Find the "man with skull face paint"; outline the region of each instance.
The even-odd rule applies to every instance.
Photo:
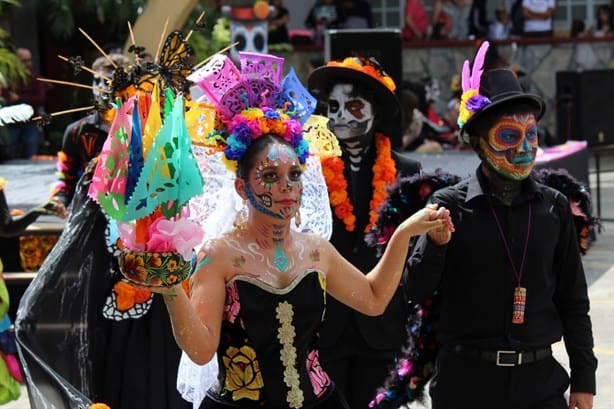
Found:
[[[421,236],[416,243],[406,271],[406,286],[411,299],[419,304],[437,292],[440,299],[437,339],[440,346],[430,390],[432,408],[576,408],[587,409],[592,407],[597,361],[594,355],[588,295],[573,218],[567,198],[558,191],[536,182],[531,176],[538,144],[536,123],[544,112],[544,102],[540,97],[524,92],[513,72],[505,69],[495,69],[482,72],[483,58],[489,45],[486,41],[478,51],[471,74],[468,61],[463,68],[463,93],[458,121],[463,139],[476,151],[482,161],[475,174],[453,186],[436,191],[430,201],[450,209],[456,233],[436,231]],[[570,361],[570,376],[552,356],[551,345],[563,338]],[[564,392],[571,385],[569,403],[565,402]],[[478,386],[480,393],[466,394]]]
[[[377,211],[387,196],[386,187],[395,183],[397,175],[408,176],[420,171],[420,163],[400,155],[392,149],[400,146],[400,105],[394,93],[395,84],[375,60],[361,57],[350,57],[340,61],[331,61],[311,74],[308,80],[309,90],[326,104],[329,126],[339,141],[343,154],[341,159],[335,158],[322,163],[334,215],[331,242],[341,254],[365,274],[377,263],[377,250],[365,244],[365,235],[371,228],[377,216]],[[366,409],[377,388],[382,382],[404,343],[407,309],[401,288],[397,290],[385,313],[377,317],[368,317],[332,299],[327,303],[327,316],[321,332],[321,356],[323,366],[346,397],[352,409]]]
[[[58,154],[57,167],[58,181],[52,190],[51,198],[58,203],[56,214],[63,219],[68,216],[67,208],[73,198],[77,183],[91,159],[98,155],[105,141],[111,124],[112,116],[110,101],[112,93],[103,92],[111,90],[107,80],[111,78],[115,69],[111,64],[109,60],[113,61],[118,67],[125,67],[129,65],[129,58],[121,54],[109,54],[108,58],[104,56],[96,59],[92,65],[92,70],[96,72],[92,83],[94,100],[97,108],[96,112],[87,116],[68,125],[63,137],[61,150]]]

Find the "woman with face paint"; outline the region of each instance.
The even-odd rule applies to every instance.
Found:
[[[452,229],[447,210],[434,205],[422,208],[402,223],[394,232],[387,250],[367,276],[341,256],[324,235],[305,229],[299,209],[305,210],[302,202],[310,200],[310,175],[316,167],[324,196],[317,207],[329,210],[319,161],[312,139],[309,146],[300,120],[308,118],[315,107],[315,101],[296,79],[292,77],[266,83],[266,92],[237,99],[237,90],[256,89],[264,85],[260,78],[279,78],[269,62],[274,59],[276,68],[281,64],[277,57],[241,54],[241,74],[227,66],[228,58],[220,56],[203,67],[203,78],[199,81],[206,94],[216,97],[217,119],[212,137],[216,153],[202,158],[205,164],[203,175],[206,190],[214,165],[221,162],[233,173],[219,195],[223,196],[229,190],[244,203],[244,208],[235,215],[223,214],[234,221],[232,225],[208,237],[200,249],[195,271],[190,280],[189,297],[180,286],[154,290],[162,293],[170,315],[176,341],[194,363],[202,365],[216,358],[219,369],[216,383],[207,390],[200,408],[348,408],[342,393],[335,385],[336,381],[320,363],[319,333],[332,299],[370,316],[381,314],[397,289],[411,237],[435,228]],[[227,90],[220,90],[220,73],[227,68],[242,80]],[[311,212],[305,218],[324,217],[323,213]],[[290,99],[295,96],[309,100]]]
[[[381,314],[396,289],[404,263],[410,237],[435,228],[452,228],[447,222],[447,211],[435,205],[423,209],[402,223],[392,236],[390,245],[380,261],[369,274],[365,275],[345,259],[321,236],[290,229],[300,206],[303,187],[301,176],[307,153],[298,134],[291,142],[279,135],[264,134],[252,140],[243,139],[249,145],[237,160],[236,193],[248,204],[246,217],[223,235],[205,243],[198,256],[199,262],[192,278],[190,297],[178,286],[162,292],[172,320],[175,337],[180,346],[196,364],[205,364],[217,353],[219,369],[218,383],[209,390],[200,408],[272,407],[279,408],[343,408],[347,406],[324,367],[319,364],[318,331],[324,317],[329,295],[364,314],[372,316]],[[236,154],[230,144],[225,159],[232,161]],[[270,110],[262,109],[263,114],[272,117]],[[277,119],[288,123],[293,119]]]
[[[361,57],[350,57],[340,61],[331,61],[311,74],[307,86],[326,106],[330,129],[338,140],[343,153],[341,158],[328,159],[321,162],[326,174],[336,175],[326,180],[333,213],[333,233],[330,241],[341,254],[366,275],[378,261],[376,248],[366,245],[365,236],[374,225],[378,210],[388,196],[388,188],[394,184],[398,176],[409,176],[420,172],[420,164],[397,153],[395,149],[401,148],[400,104],[395,95],[395,83],[375,60]],[[387,374],[406,338],[405,326],[408,310],[402,289],[398,287],[391,302],[382,315],[373,318],[332,299],[327,305],[328,316],[321,332],[321,360],[338,386],[345,394],[351,407],[365,409]]]
[[[430,201],[450,209],[456,233],[433,230],[418,239],[408,265],[407,286],[412,301],[421,302],[437,292],[441,302],[437,338],[440,347],[430,388],[432,408],[575,408],[588,409],[592,407],[597,361],[594,354],[587,288],[573,218],[567,198],[560,192],[535,181],[531,175],[537,150],[537,122],[544,112],[544,102],[540,97],[524,92],[513,72],[505,69],[495,69],[482,72],[483,61],[488,45],[485,41],[478,52],[470,72],[468,61],[463,68],[462,84],[463,90],[458,121],[464,139],[482,160],[474,175],[453,186],[436,191]],[[551,345],[563,338],[570,361],[570,375],[552,356]],[[480,389],[468,402],[467,390]],[[568,403],[563,394],[570,385],[571,392]]]

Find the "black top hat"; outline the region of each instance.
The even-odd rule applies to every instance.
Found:
[[[479,96],[488,98],[491,102],[483,107],[472,115],[461,128],[461,136],[465,142],[469,142],[469,137],[468,132],[480,119],[485,117],[495,109],[505,105],[512,105],[520,103],[527,103],[534,106],[534,113],[537,120],[541,118],[545,111],[545,104],[542,98],[537,95],[525,92],[519,82],[515,73],[508,69],[493,69],[483,73],[480,79],[480,83]]]
[[[396,132],[393,128],[399,128],[400,124],[399,114],[400,110],[400,103],[394,92],[396,88],[395,83],[374,58],[367,58],[359,56],[345,58],[341,61],[330,61],[324,66],[318,68],[312,72],[308,79],[308,90],[320,100],[328,94],[334,85],[344,83],[360,84],[374,93],[374,104],[380,107],[381,117],[379,122],[381,131],[390,136]],[[389,124],[391,129],[386,129]]]

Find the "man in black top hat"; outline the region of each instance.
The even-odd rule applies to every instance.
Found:
[[[388,195],[386,188],[394,183],[397,175],[408,176],[420,171],[420,163],[395,153],[394,148],[400,146],[400,105],[394,93],[395,83],[375,60],[357,56],[330,62],[312,72],[308,80],[308,87],[326,109],[330,128],[339,141],[343,154],[341,159],[323,162],[324,173],[335,175],[334,179],[326,179],[333,210],[333,230],[331,242],[343,256],[365,273],[377,263],[376,250],[365,243],[365,234],[375,221],[378,209]],[[380,386],[404,343],[407,308],[402,291],[398,290],[384,314],[378,317],[367,317],[329,298],[327,302],[327,317],[320,334],[320,360],[332,379],[345,395],[352,409],[366,409],[376,390]]]
[[[412,301],[420,302],[432,296],[436,290],[441,300],[437,333],[440,350],[430,388],[433,409],[450,408],[559,408],[592,408],[597,362],[592,350],[593,342],[586,282],[569,201],[562,193],[536,182],[530,175],[534,165],[537,148],[537,122],[545,112],[542,98],[524,92],[511,70],[499,69],[481,72],[488,43],[484,42],[477,55],[470,73],[468,61],[463,68],[463,91],[459,119],[462,137],[479,155],[481,162],[475,174],[453,186],[436,191],[431,200],[449,209],[456,229],[454,234],[442,231],[420,237],[410,258],[406,284]],[[551,345],[562,339],[570,359],[570,375],[552,356]],[[567,404],[564,394],[570,384],[571,393]]]

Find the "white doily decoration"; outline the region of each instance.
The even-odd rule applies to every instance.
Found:
[[[193,409],[199,409],[208,389],[217,381],[218,367],[217,357],[215,354],[210,362],[204,365],[199,365],[195,363],[188,357],[186,353],[182,351],[182,353],[178,369],[177,380],[177,390],[185,400],[193,403]]]

